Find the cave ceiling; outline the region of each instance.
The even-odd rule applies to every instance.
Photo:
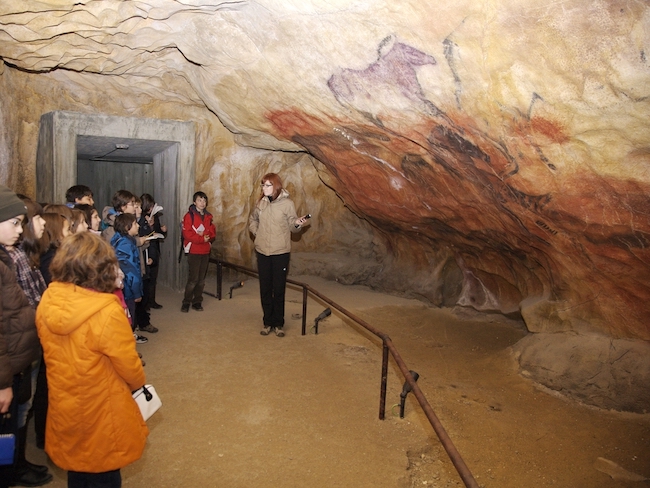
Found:
[[[646,1],[598,2],[579,0],[548,4],[530,0],[486,2],[372,1],[125,1],[8,0],[0,4],[0,57],[7,68],[33,73],[52,73],[76,86],[147,96],[202,107],[215,114],[241,145],[279,151],[306,151],[323,164],[327,183],[356,214],[373,223],[402,254],[405,240],[422,248],[446,248],[465,278],[459,303],[485,310],[521,311],[531,330],[572,330],[585,326],[618,337],[650,339],[650,130],[650,7]]]

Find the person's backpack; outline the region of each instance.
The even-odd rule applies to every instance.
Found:
[[[184,254],[187,254],[184,252],[185,246],[183,234],[183,223],[182,219],[179,225],[180,235],[180,246],[178,258],[178,263],[181,263],[182,258]]]
[[[178,262],[180,263],[182,258],[183,254],[187,255],[190,252],[191,242],[185,243],[183,235],[183,224],[184,218],[180,223],[180,242],[181,246],[180,246]],[[189,211],[191,217],[192,223],[194,214],[191,209]],[[195,231],[197,229],[193,227]]]

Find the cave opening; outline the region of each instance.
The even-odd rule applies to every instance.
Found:
[[[37,170],[36,193],[38,202],[64,203],[66,189],[77,184],[88,185],[94,192],[97,210],[101,214],[103,207],[110,204],[113,193],[120,189],[127,189],[135,194],[151,193],[159,204],[163,206],[168,229],[166,244],[161,247],[162,256],[159,282],[176,290],[180,289],[186,278],[187,266],[175,266],[175,257],[180,236],[179,222],[194,191],[194,177],[195,131],[193,123],[173,120],[137,118],[55,111],[41,115],[36,166]]]

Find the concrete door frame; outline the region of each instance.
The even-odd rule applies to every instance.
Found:
[[[66,190],[77,183],[77,147],[76,140],[78,135],[166,141],[172,141],[178,143],[154,157],[154,195],[164,206],[165,222],[169,228],[166,243],[161,246],[162,254],[159,282],[179,291],[184,286],[187,271],[186,266],[178,266],[177,255],[180,244],[180,230],[178,224],[191,202],[194,191],[195,169],[195,130],[193,122],[158,119],[120,117],[101,114],[87,114],[64,111],[55,111],[41,115],[36,166],[36,187],[37,200],[41,202],[64,203]]]

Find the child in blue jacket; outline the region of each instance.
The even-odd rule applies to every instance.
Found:
[[[135,317],[135,311],[136,303],[142,300],[143,292],[143,286],[140,262],[140,256],[137,244],[135,239],[138,234],[139,227],[135,215],[127,213],[123,213],[116,216],[114,224],[115,233],[110,242],[115,251],[119,264],[120,268],[125,275],[123,292],[131,317]]]

